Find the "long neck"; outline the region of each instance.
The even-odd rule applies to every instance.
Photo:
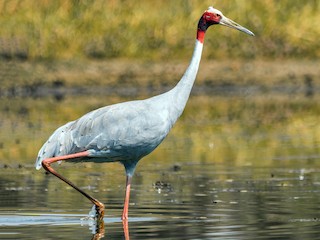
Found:
[[[173,123],[177,120],[182,113],[185,107],[187,102],[195,80],[198,71],[202,53],[203,47],[203,38],[199,39],[198,35],[195,44],[194,50],[191,61],[188,67],[183,76],[176,86],[172,90],[168,92],[171,96],[170,95],[171,103],[170,101],[171,115],[171,119]]]
[[[195,43],[194,51],[189,65],[181,79],[178,83],[174,88],[173,90],[176,98],[176,108],[177,108],[181,111],[180,114],[181,114],[187,102],[194,83],[196,78],[199,67],[200,62],[203,48],[203,43],[197,39]]]
[[[197,36],[193,53],[192,58],[189,65],[181,79],[175,87],[169,91],[163,94],[162,94],[150,99],[155,100],[154,105],[158,105],[160,110],[162,108],[169,110],[169,118],[171,122],[171,126],[175,123],[182,113],[185,107],[187,102],[195,80],[198,71],[202,53],[205,34],[207,29],[210,25],[205,21],[204,14],[199,20],[197,32]]]

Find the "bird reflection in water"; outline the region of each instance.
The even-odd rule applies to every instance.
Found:
[[[97,225],[95,227],[95,232],[91,239],[92,240],[98,240],[104,238],[105,234],[104,222],[103,220],[99,222],[97,222]],[[129,229],[128,220],[124,220],[122,221],[123,227],[124,239],[127,240],[129,240],[130,239],[129,234]]]
[[[105,232],[105,225],[103,217],[105,216],[101,215],[96,215],[92,218],[90,215],[95,211],[95,205],[91,211],[90,210],[89,216],[81,220],[93,220],[92,224],[89,224],[93,234],[91,240],[98,240],[104,238],[106,233]],[[129,234],[129,229],[128,220],[126,219],[124,220],[122,220],[123,231],[124,237],[125,240],[129,240],[130,239]]]
[[[94,232],[94,234],[91,239],[94,240],[98,240],[104,237],[105,235],[104,221],[103,220],[101,221],[97,221],[94,227],[95,227]]]

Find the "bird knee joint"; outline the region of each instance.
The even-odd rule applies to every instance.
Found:
[[[41,166],[45,169],[49,169],[48,168],[50,165],[47,161],[43,160],[41,164],[43,165]]]

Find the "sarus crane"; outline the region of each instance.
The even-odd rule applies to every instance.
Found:
[[[137,164],[139,160],[153,151],[164,139],[183,111],[188,99],[197,74],[202,53],[204,40],[206,31],[210,26],[218,24],[239,30],[254,37],[252,32],[224,16],[222,12],[210,6],[202,15],[198,23],[195,46],[190,63],[182,77],[175,87],[168,91],[159,95],[147,99],[124,102],[103,107],[92,111],[74,121],[69,122],[57,129],[44,144],[40,150],[35,165],[36,169],[44,168],[48,172],[54,175],[78,191],[91,201],[95,206],[97,217],[103,218],[104,214],[104,204],[86,193],[56,171],[50,164],[58,161],[79,162],[83,161],[100,163],[105,162],[119,162],[123,164],[126,172],[126,184],[125,197],[122,218],[124,220],[128,219],[128,212],[131,180]]]

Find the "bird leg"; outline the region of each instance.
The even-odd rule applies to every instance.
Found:
[[[79,192],[91,201],[96,207],[97,214],[97,218],[98,222],[103,221],[104,211],[104,204],[92,197],[76,186],[70,181],[55,171],[51,166],[52,163],[59,161],[66,160],[70,160],[76,158],[84,157],[88,157],[89,154],[88,151],[84,151],[86,152],[83,152],[67,155],[50,158],[46,159],[42,161],[42,165],[45,170],[50,173],[57,177],[66,183]]]
[[[128,220],[126,219],[122,221],[123,225],[124,237],[125,240],[130,240],[129,231]]]
[[[126,177],[126,185],[125,198],[123,211],[121,220],[122,219],[123,220],[127,220],[128,218],[129,199],[130,197],[130,191],[132,176],[128,175]]]
[[[100,221],[100,223],[99,221],[96,227],[96,231],[94,235],[92,236],[91,240],[99,240],[104,237],[105,231],[104,225],[104,221]]]

